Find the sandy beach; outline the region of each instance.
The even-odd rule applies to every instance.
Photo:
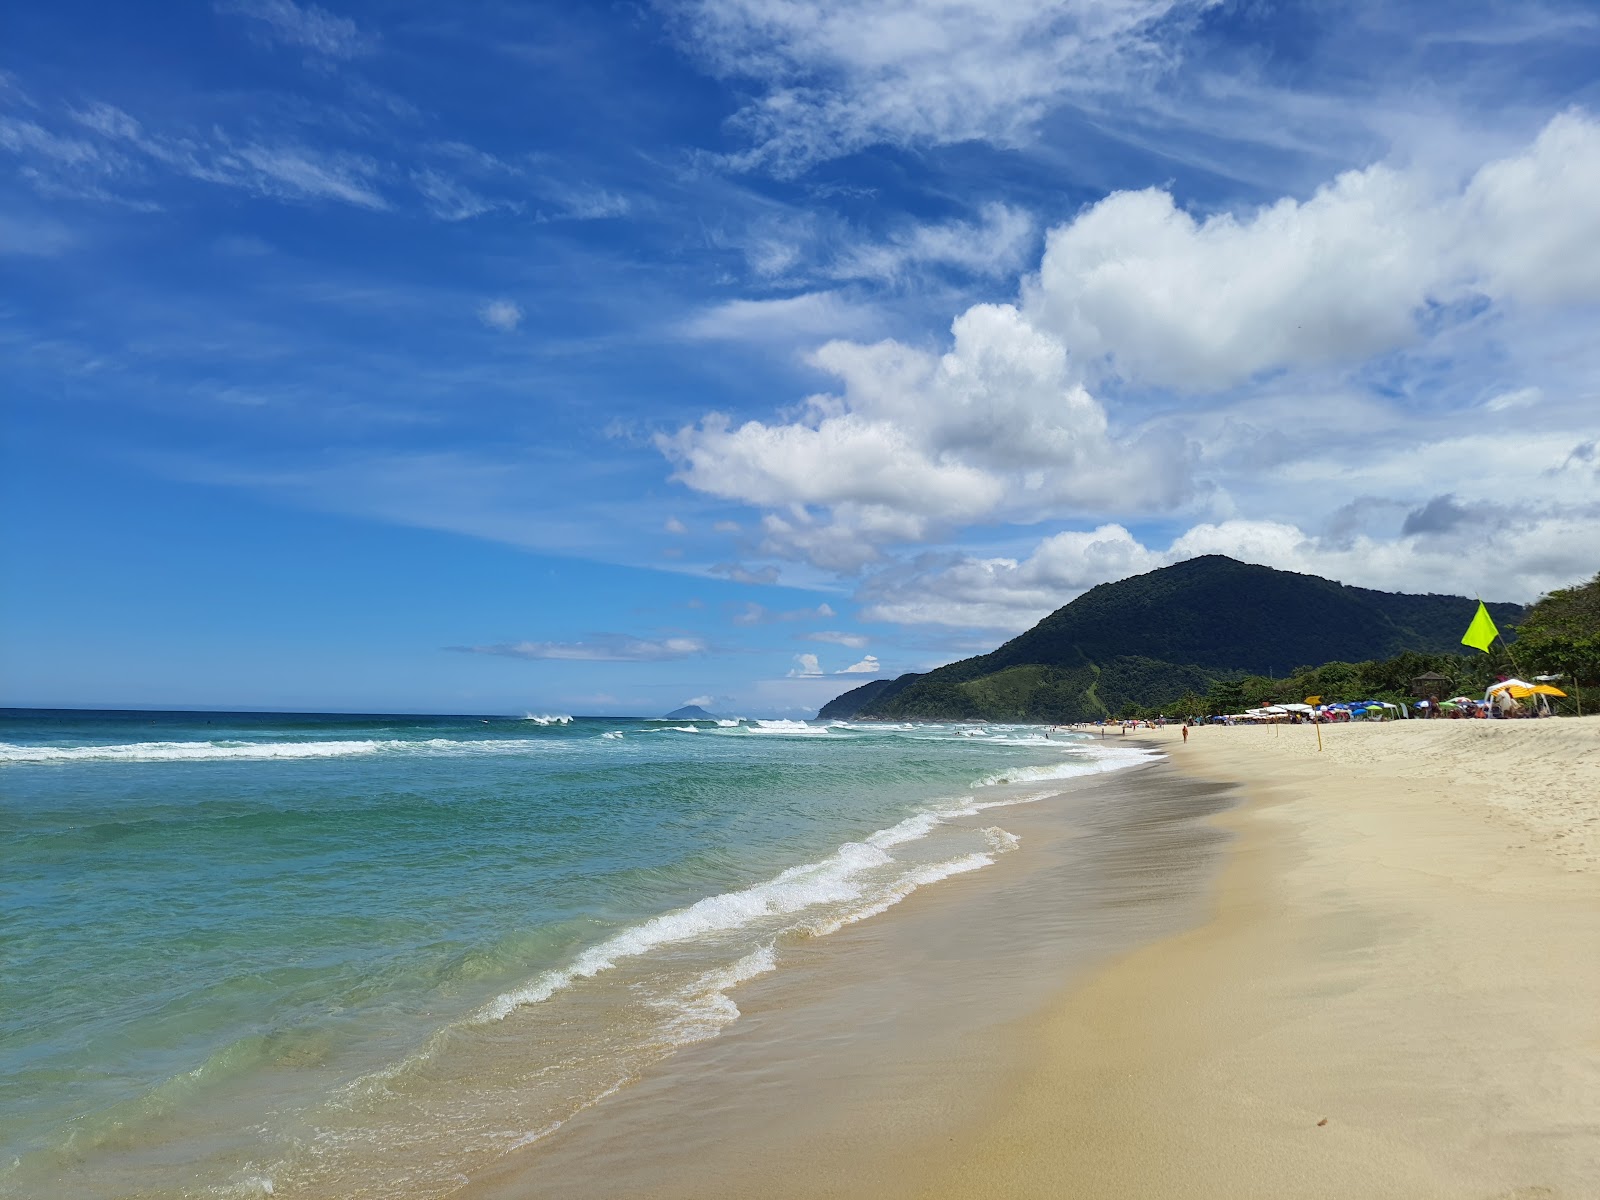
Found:
[[[719,1040],[693,1049],[467,1189],[478,1200],[619,1196],[839,1198],[925,1197],[1262,1198],[1579,1200],[1600,1190],[1600,719],[1494,723],[1449,721],[1325,729],[1320,752],[1313,727],[1220,728],[1145,734],[1170,760],[1003,816],[1025,848],[995,869],[925,893],[793,960],[791,968],[734,993],[745,1016]],[[1096,805],[1127,803],[1133,824],[1096,841],[1083,822]],[[1014,948],[1051,923],[1103,922],[1104,934],[1088,941],[1064,926],[1024,957]],[[1110,876],[1085,874],[1091,849]]]
[[[1176,728],[1152,734],[1184,773],[1245,784],[1245,804],[1217,819],[1238,835],[1204,925],[1125,956],[1016,1031],[1034,1045],[1032,1063],[1001,1104],[943,1147],[924,1146],[908,1158],[908,1194],[923,1196],[1569,1198],[1600,1196],[1600,719],[1535,722],[1434,722],[1325,729],[1320,753],[1313,727],[1197,729],[1184,745]]]

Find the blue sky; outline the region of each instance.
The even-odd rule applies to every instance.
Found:
[[[147,5],[61,2],[9,12],[0,49],[0,360],[5,412],[1,703],[653,714],[691,700],[725,713],[800,715],[853,684],[986,650],[1094,584],[1210,551],[1376,587],[1526,600],[1600,568],[1600,11],[1592,4],[1070,0],[694,0],[615,4],[198,2]]]

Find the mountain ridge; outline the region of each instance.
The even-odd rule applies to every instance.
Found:
[[[1454,652],[1476,606],[1475,600],[1457,596],[1384,592],[1210,554],[1092,588],[993,651],[910,677],[902,676],[871,694],[859,687],[824,706],[827,716],[897,719],[963,719],[1068,722],[1108,717],[1125,704],[1162,704],[1230,675],[1287,675],[1296,668],[1328,662],[1386,658],[1405,651]],[[1492,603],[1487,606],[1501,628],[1510,631],[1526,611],[1520,604]]]

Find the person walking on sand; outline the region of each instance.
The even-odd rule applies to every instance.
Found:
[[[1187,743],[1189,735],[1189,728],[1187,723],[1185,723],[1182,728],[1182,739],[1185,744]]]

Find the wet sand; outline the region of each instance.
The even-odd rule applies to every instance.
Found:
[[[956,1137],[980,1113],[996,1110],[1026,1067],[1031,1045],[1017,1037],[1018,1023],[1121,952],[1201,920],[1227,837],[1204,820],[1235,802],[1234,788],[1182,778],[1161,763],[1060,785],[1061,794],[1027,805],[988,810],[971,820],[1016,834],[1020,846],[990,867],[921,890],[888,912],[824,938],[779,947],[780,970],[730,992],[743,1016],[714,1041],[693,1046],[474,1181],[464,1194],[474,1200],[599,1197],[814,1197],[893,1193],[907,1177],[902,1148]]]
[[[1024,840],[994,867],[918,894],[888,914],[813,945],[790,948],[783,971],[732,993],[745,1015],[718,1041],[695,1047],[468,1188],[469,1197],[1105,1197],[1577,1200],[1600,1192],[1600,719],[1538,722],[1434,722],[1327,730],[1319,753],[1312,727],[1202,729],[1183,745],[1175,728],[1150,735],[1172,761],[1069,791],[1060,801],[985,815]]]

